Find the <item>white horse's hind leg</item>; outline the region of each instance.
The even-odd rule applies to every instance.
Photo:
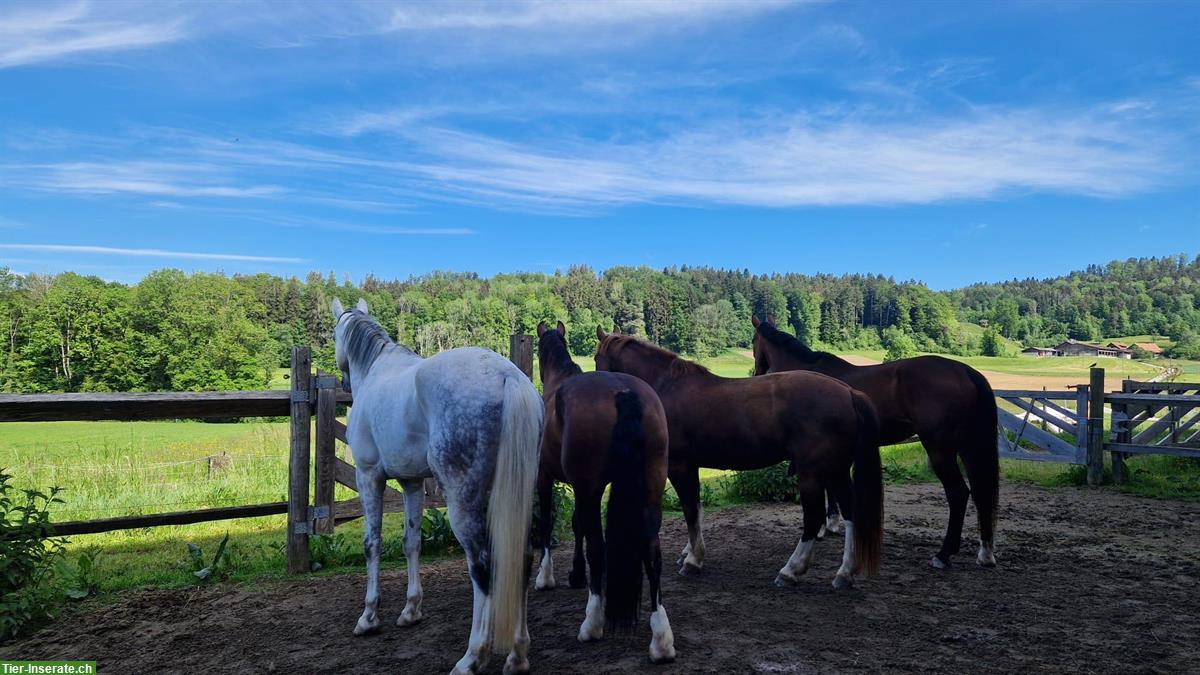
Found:
[[[405,518],[404,547],[406,556],[408,580],[406,605],[396,623],[400,626],[409,626],[418,622],[424,617],[421,608],[423,594],[420,579],[419,560],[424,499],[424,481],[420,479],[402,481],[405,500]]]
[[[853,567],[853,556],[854,550],[853,546],[854,528],[852,521],[844,520],[844,542],[843,557],[841,565],[833,581],[834,588],[839,589],[849,588],[853,583],[853,575],[855,571]]]
[[[799,581],[798,577],[807,572],[813,555],[814,538],[806,541],[802,538],[798,543],[793,553],[778,574],[776,580],[776,585],[794,584]]]
[[[381,624],[377,614],[380,599],[379,566],[381,549],[382,497],[385,479],[377,473],[367,473],[360,469],[356,473],[356,481],[364,515],[364,549],[368,576],[364,610],[355,627],[354,634],[363,635],[377,630]]]
[[[473,604],[472,625],[467,651],[451,671],[451,675],[465,675],[477,673],[483,670],[490,656],[490,601],[477,584],[472,580],[474,600]]]

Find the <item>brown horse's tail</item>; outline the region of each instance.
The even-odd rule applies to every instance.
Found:
[[[852,399],[858,422],[858,432],[854,454],[853,498],[854,568],[870,576],[879,572],[882,548],[883,494],[882,468],[879,447],[879,423],[877,413],[874,406],[866,395],[858,391],[852,391]]]
[[[643,564],[648,552],[648,533],[645,523],[646,499],[645,438],[643,427],[643,403],[635,392],[626,390],[616,393],[615,400],[617,418],[613,430],[609,464],[611,483],[611,491],[607,507],[606,540],[606,567],[605,612],[606,630],[631,631],[638,621],[642,590]]]
[[[999,490],[999,458],[997,444],[997,406],[992,388],[984,376],[972,368],[967,368],[968,375],[975,387],[977,397],[971,413],[969,439],[962,447],[960,451],[979,519],[981,540],[990,546],[993,541],[998,512]]]

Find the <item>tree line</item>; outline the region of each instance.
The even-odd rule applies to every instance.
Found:
[[[1026,344],[1050,344],[1068,337],[1084,340],[1130,334],[1165,334],[1176,340],[1179,357],[1200,357],[1200,260],[1176,256],[1115,261],[1057,278],[974,285],[948,292],[933,291],[920,283],[876,275],[753,274],[746,269],[614,267],[599,274],[584,265],[553,274],[516,273],[484,278],[472,273],[439,272],[398,281],[368,276],[358,284],[313,272],[302,279],[263,274],[233,276],[159,269],[132,286],[74,273],[20,276],[0,267],[0,322],[8,337],[0,359],[0,389],[6,392],[196,390],[252,389],[265,387],[276,369],[287,365],[292,344],[310,344],[319,367],[333,370],[331,298],[366,298],[376,319],[399,341],[426,355],[457,346],[480,345],[505,353],[512,332],[532,333],[539,320],[566,322],[570,347],[577,355],[594,353],[596,325],[611,326],[687,355],[704,356],[751,346],[751,315],[770,316],[812,345],[829,349],[883,348],[896,355],[919,351],[965,354],[1002,354],[1008,340]]]

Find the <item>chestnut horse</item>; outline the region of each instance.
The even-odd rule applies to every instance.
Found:
[[[670,445],[668,474],[681,502],[689,532],[689,542],[681,555],[682,573],[699,571],[703,565],[702,511],[698,471],[700,467],[743,470],[764,468],[791,459],[798,472],[805,526],[797,547],[776,578],[777,585],[794,584],[810,565],[813,545],[823,521],[824,489],[828,487],[852,519],[847,521],[842,563],[832,584],[838,589],[851,585],[854,572],[876,573],[880,562],[882,529],[882,480],[876,415],[869,398],[837,380],[814,373],[784,373],[761,378],[723,378],[669,351],[631,337],[605,333],[598,326],[597,370],[627,373],[645,380],[657,393],[667,413]],[[853,484],[849,476],[852,463],[855,473]]]
[[[778,330],[770,316],[766,322],[753,316],[755,375],[783,372],[817,372],[837,378],[870,397],[879,415],[882,445],[900,443],[916,434],[925,448],[933,471],[942,483],[950,506],[950,518],[941,549],[931,560],[932,565],[942,570],[950,566],[951,556],[958,552],[968,496],[973,499],[978,513],[980,540],[977,561],[981,566],[994,566],[994,532],[998,507],[999,467],[997,445],[997,409],[991,385],[978,371],[960,362],[937,356],[919,356],[876,365],[856,366],[830,353],[813,351],[794,337]],[[961,457],[971,488],[964,481],[956,462]]]
[[[569,482],[575,494],[575,554],[570,579],[573,588],[585,585],[584,543],[590,570],[589,596],[578,639],[585,642],[602,638],[605,628],[630,630],[636,624],[641,598],[643,569],[649,580],[652,638],[649,650],[651,662],[662,663],[675,659],[672,630],[660,597],[661,553],[659,540],[661,501],[667,475],[668,431],[664,409],[655,392],[644,382],[632,376],[613,373],[585,373],[571,360],[565,339],[565,328],[560,321],[554,330],[538,324],[540,374],[544,389],[545,423],[537,482],[542,560],[535,586],[540,591],[555,587],[550,545],[554,524],[553,482]],[[601,500],[607,485],[612,485],[607,512],[607,531],[601,531]]]

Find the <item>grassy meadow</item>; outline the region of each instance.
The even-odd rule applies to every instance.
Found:
[[[271,421],[214,423],[180,422],[90,422],[6,423],[0,426],[0,467],[6,467],[20,487],[66,487],[54,519],[64,521],[286,500],[288,424]],[[101,592],[134,587],[194,584],[186,544],[195,542],[209,556],[225,533],[230,535],[228,578],[239,582],[265,579],[282,574],[285,515],[71,537],[68,548],[73,557],[85,552],[96,556],[94,578]],[[1086,383],[1092,358],[970,357],[961,359],[992,377],[1016,378],[1004,388],[1059,388],[1063,382]],[[1152,496],[1200,499],[1200,475],[1187,461],[1162,456],[1130,459],[1132,481],[1122,489]],[[360,569],[361,523],[340,526],[337,535],[316,545],[326,572]],[[890,481],[934,481],[919,442],[885,448],[884,455]],[[1083,478],[1080,468],[1028,462],[1003,461],[1006,478],[1046,485],[1079,484]],[[701,361],[717,374],[729,377],[747,377],[754,362],[747,351],[733,351]],[[1158,372],[1155,366],[1135,361],[1101,359],[1112,388],[1120,377],[1146,378]],[[389,514],[385,523],[385,566],[402,566],[400,515]],[[725,471],[704,471],[707,499],[713,509],[728,503],[722,492]],[[575,357],[585,372],[595,369],[592,357]],[[1183,362],[1185,373],[1200,374],[1200,363]],[[864,359],[881,359],[882,353],[853,353]],[[354,493],[338,486],[338,499],[351,498]],[[281,370],[272,385],[287,387]]]

